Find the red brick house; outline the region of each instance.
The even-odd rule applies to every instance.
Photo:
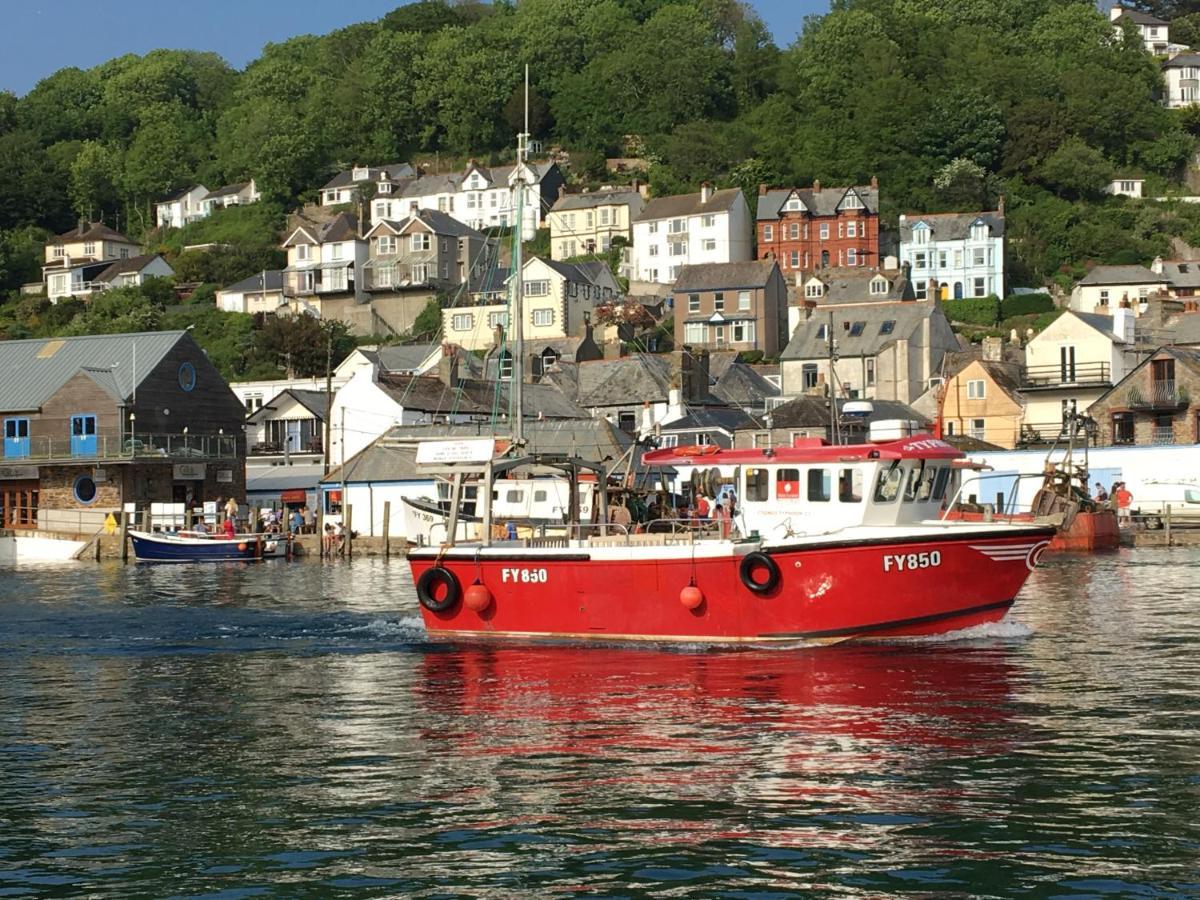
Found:
[[[797,271],[807,272],[826,267],[875,267],[879,265],[879,196],[877,179],[872,177],[870,186],[823,188],[818,180],[809,188],[771,188],[760,184],[756,220],[757,256],[761,259],[775,259],[785,274]]]

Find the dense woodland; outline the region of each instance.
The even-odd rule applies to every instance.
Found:
[[[602,178],[604,155],[637,155],[651,160],[650,186],[658,194],[694,189],[702,180],[744,187],[752,200],[758,184],[858,183],[879,176],[885,220],[894,223],[898,212],[991,207],[1004,193],[1009,217],[1009,272],[1015,285],[1077,275],[1089,262],[1135,262],[1168,252],[1172,235],[1200,245],[1200,210],[1181,204],[1138,204],[1104,196],[1102,188],[1116,173],[1145,176],[1151,195],[1178,192],[1200,135],[1200,112],[1166,110],[1155,99],[1161,88],[1159,64],[1134,37],[1123,41],[1093,3],[1062,0],[834,0],[828,15],[809,18],[794,45],[780,49],[749,3],[732,0],[525,0],[487,3],[420,0],[372,22],[270,45],[240,73],[212,53],[165,50],[117,58],[89,70],[65,68],[42,80],[24,98],[0,92],[0,291],[37,278],[44,234],[69,228],[77,218],[101,218],[158,249],[176,249],[151,232],[152,202],[196,181],[212,187],[254,177],[267,200],[242,245],[244,258],[198,274],[198,281],[242,277],[265,265],[285,210],[310,199],[333,172],[356,163],[508,158],[520,120],[523,64],[532,66],[531,129],[536,137],[572,152],[573,178]],[[1150,2],[1139,6],[1174,21],[1173,40],[1200,45],[1200,3]]]

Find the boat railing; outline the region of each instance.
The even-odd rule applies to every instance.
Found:
[[[1010,523],[1018,516],[1028,516],[1032,511],[1031,507],[1022,508],[1018,503],[1018,491],[1021,481],[1027,479],[1037,480],[1041,484],[1045,479],[1045,475],[1040,473],[1018,473],[999,475],[992,473],[963,478],[958,489],[947,504],[940,517],[943,522],[963,512],[965,507],[978,507],[985,521],[992,521]],[[1002,498],[1002,504],[977,500],[964,502],[964,497],[971,496],[967,489],[974,483],[986,480],[997,480],[1001,478],[1013,482]]]

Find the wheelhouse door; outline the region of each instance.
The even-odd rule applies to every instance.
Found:
[[[6,418],[4,422],[4,455],[5,459],[24,458],[30,456],[29,423],[29,418]]]

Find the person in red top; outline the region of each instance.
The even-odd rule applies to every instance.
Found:
[[[708,500],[702,493],[698,498],[696,505],[696,517],[699,519],[708,519],[710,510]]]
[[[1131,523],[1131,507],[1133,496],[1123,481],[1114,485],[1112,496],[1117,506],[1118,523],[1127,525]]]
[[[235,526],[232,518],[226,517],[223,526],[224,533],[227,538],[233,538],[235,535]]]

